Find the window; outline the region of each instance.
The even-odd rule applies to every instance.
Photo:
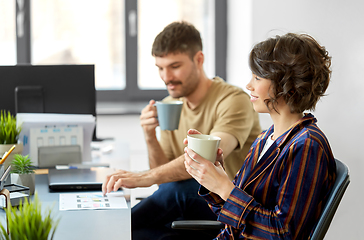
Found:
[[[15,1],[11,0],[6,1],[0,1],[0,23],[1,21],[0,28],[0,65],[12,65],[16,64],[16,33],[15,20],[14,22],[15,16]]]
[[[214,50],[215,46],[214,39],[215,26],[214,21],[214,1],[208,0],[156,0],[152,1],[148,0],[139,0],[138,4],[138,87],[141,89],[165,89],[165,86],[163,82],[160,78],[155,64],[154,59],[151,55],[151,49],[154,39],[158,33],[162,31],[165,26],[174,21],[184,20],[193,24],[200,32],[203,42],[203,51],[205,55],[205,62],[204,67],[208,77],[213,77],[215,73],[215,68],[214,64],[215,60]],[[162,14],[158,14],[162,8],[163,9]]]
[[[16,11],[16,16],[9,16],[1,12],[0,18],[18,18],[25,10],[25,17],[30,20],[24,22],[24,37],[16,36],[17,63],[48,64],[95,64],[95,77],[98,102],[146,101],[152,98],[161,99],[168,94],[155,66],[154,59],[151,55],[151,46],[156,34],[172,21],[185,20],[193,23],[200,32],[203,41],[205,58],[205,70],[208,77],[219,76],[225,77],[225,55],[220,53],[226,52],[226,0],[103,0],[66,0],[58,1],[36,0],[28,1],[18,0],[13,2],[12,7],[6,6],[6,10],[1,6],[0,11],[7,13]],[[5,1],[1,1],[1,5],[12,5]],[[14,63],[14,56],[8,57],[9,65],[12,58]],[[10,44],[14,44],[14,40],[9,40]],[[2,40],[1,44],[7,42]],[[11,26],[5,23],[6,27]]]
[[[59,1],[37,0],[31,0],[32,60],[32,64],[95,64],[95,85],[97,90],[120,90],[125,89],[125,57],[124,24],[124,5],[123,1],[115,0],[65,0]]]

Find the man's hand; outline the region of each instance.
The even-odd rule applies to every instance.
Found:
[[[119,170],[107,176],[102,186],[102,189],[103,195],[112,191],[116,191],[121,187],[129,188],[144,187],[148,187],[154,184],[153,180],[149,171],[137,173],[121,170]]]
[[[142,110],[140,117],[140,123],[144,131],[145,135],[146,138],[153,137],[155,137],[155,128],[159,125],[157,117],[157,111],[155,105],[154,107],[155,102],[154,100],[150,100],[149,104]]]

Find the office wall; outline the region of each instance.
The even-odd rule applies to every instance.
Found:
[[[362,239],[360,232],[363,221],[361,217],[364,213],[363,200],[364,167],[362,162],[363,156],[362,150],[364,144],[362,139],[364,131],[362,126],[364,115],[364,101],[362,71],[364,64],[364,33],[362,29],[364,2],[352,0],[341,1],[337,0],[311,0],[301,1],[279,0],[251,0],[247,1],[232,0],[228,2],[228,35],[229,39],[227,80],[238,86],[244,87],[249,80],[250,74],[246,59],[252,45],[273,35],[285,33],[289,31],[309,33],[325,46],[332,56],[332,81],[327,91],[327,96],[320,101],[314,114],[318,119],[318,124],[328,137],[332,147],[335,157],[345,162],[350,167],[351,182],[325,239]],[[271,124],[269,117],[261,115],[262,124],[265,128]],[[247,27],[247,22],[251,23]]]

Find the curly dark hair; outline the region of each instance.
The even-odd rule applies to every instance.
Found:
[[[192,59],[198,51],[202,51],[202,42],[199,31],[191,24],[184,21],[179,22],[174,22],[166,26],[163,31],[158,34],[155,39],[152,48],[152,56],[162,57],[170,53],[187,53],[190,57]]]
[[[271,106],[276,112],[277,99],[282,98],[290,108],[291,113],[301,113],[306,110],[314,110],[318,101],[324,94],[329,84],[331,75],[331,58],[325,48],[318,43],[314,38],[306,34],[287,33],[287,34],[270,38],[255,45],[250,53],[249,62],[251,71],[257,76],[271,80],[271,87],[273,94],[269,99],[265,100],[267,107]]]

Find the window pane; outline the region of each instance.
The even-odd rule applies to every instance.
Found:
[[[15,34],[16,29],[15,24],[15,1],[11,0],[6,1],[0,1],[0,54],[0,65],[16,65],[16,32]]]
[[[215,2],[211,0],[139,0],[138,3],[138,85],[140,89],[165,89],[164,82],[160,79],[154,59],[151,55],[151,49],[154,39],[158,33],[162,31],[165,26],[174,21],[184,20],[193,24],[200,32],[203,44],[203,51],[205,55],[205,61],[204,68],[208,77],[213,77],[215,73],[215,50],[215,37],[214,6]]]
[[[98,90],[119,90],[125,88],[125,64],[124,17],[124,1],[116,0],[64,0],[60,1],[38,0],[31,0],[32,58],[32,64],[95,64],[95,85]]]

